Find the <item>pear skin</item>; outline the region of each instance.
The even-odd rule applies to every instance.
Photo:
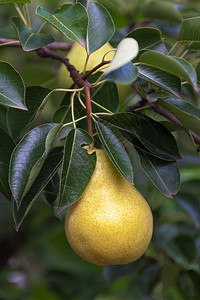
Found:
[[[130,184],[118,171],[112,163],[104,150],[96,149],[97,159],[96,167],[92,177],[84,193],[78,201],[68,208],[65,221],[65,232],[70,245],[77,254],[88,262],[98,265],[104,265],[113,264],[113,265],[126,264],[135,261],[144,254],[151,240],[153,228],[153,219],[150,207],[146,201],[133,185]]]

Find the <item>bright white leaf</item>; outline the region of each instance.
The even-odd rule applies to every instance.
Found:
[[[131,38],[124,38],[119,44],[115,55],[113,59],[105,73],[106,74],[107,74],[116,70],[123,66],[129,62],[136,57],[139,51],[139,47],[137,42],[135,39]]]

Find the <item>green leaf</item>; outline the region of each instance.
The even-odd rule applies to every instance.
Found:
[[[20,4],[31,3],[31,1],[29,0],[0,0],[0,3],[15,3]]]
[[[164,99],[158,99],[158,104],[166,109],[172,113],[183,125],[186,129],[194,131],[196,134],[200,135],[200,110],[191,104],[187,102],[184,100],[176,98],[169,98],[169,99],[162,100]]]
[[[52,118],[52,122],[55,123],[65,124],[68,123],[72,122],[72,117],[71,106],[69,105],[61,105],[54,114]],[[57,139],[58,140],[65,138],[68,134],[74,127],[73,124],[72,124],[65,126],[60,130],[58,134]],[[74,112],[74,116],[76,120],[79,116],[78,110],[75,107]]]
[[[116,70],[104,75],[103,79],[107,79],[124,84],[129,84],[133,82],[137,79],[138,75],[138,70],[132,62],[130,62]]]
[[[180,13],[174,6],[171,2],[167,1],[149,0],[151,1],[148,1],[144,4],[143,11],[145,17],[150,18],[162,20],[172,21],[177,22],[181,22],[182,18]]]
[[[19,207],[24,197],[27,193],[40,171],[51,146],[48,142],[48,137],[51,132],[54,128],[56,124],[45,124],[37,127],[33,129],[27,133],[16,147],[13,152],[10,163],[10,174],[9,176],[10,186],[18,208]]]
[[[88,24],[88,18],[87,13],[85,9],[81,4],[77,3],[73,5],[67,4],[62,6],[60,10],[56,10],[54,14],[49,13],[47,10],[39,6],[36,9],[36,14],[52,25],[64,35],[68,38],[76,42],[77,42],[84,47],[86,47],[87,30]]]
[[[136,261],[128,264],[122,265],[106,265],[103,270],[103,274],[107,284],[113,284],[115,281],[125,277],[130,276],[135,273],[137,272],[137,268],[140,262],[139,260]]]
[[[6,107],[2,105],[0,105],[0,128],[7,132],[8,132],[7,121],[7,114],[8,110],[7,107]]]
[[[135,39],[131,38],[124,38],[119,44],[117,48],[117,50],[113,59],[109,66],[105,72],[103,78],[108,79],[122,83],[126,83],[127,84],[132,82],[136,80],[138,73],[137,68],[132,64],[131,60],[137,56],[139,50],[137,41]]]
[[[0,104],[2,104],[6,106],[17,108],[23,110],[27,110],[24,99],[25,97],[25,89],[23,81],[19,73],[9,64],[5,62],[1,61],[0,62]]]
[[[25,217],[31,208],[35,201],[39,196],[53,176],[57,170],[61,162],[61,161],[63,154],[60,150],[61,149],[55,148],[46,159],[36,179],[28,192],[24,198],[18,210],[17,207],[16,202],[13,203],[13,216],[16,227],[16,230],[18,230],[22,223]]]
[[[176,161],[172,161],[172,162],[162,160],[154,157],[155,156],[150,155],[138,148],[136,148],[137,151],[139,155],[141,167],[149,178],[159,191],[168,197],[171,198],[178,192],[180,184],[180,178],[179,169]]]
[[[194,222],[196,226],[200,228],[200,202],[198,198],[193,195],[192,195],[189,193],[182,193],[184,192],[180,193],[176,196],[177,203],[178,202],[183,209],[190,215]]]
[[[197,253],[193,238],[189,235],[183,234],[185,228],[183,228],[180,232],[177,227],[170,225],[164,225],[160,227],[155,235],[155,241],[158,247],[177,263],[183,267],[190,270],[193,265],[194,267],[194,263],[197,257]]]
[[[154,67],[149,66],[144,64],[140,65],[136,65],[139,72],[138,75],[139,78],[148,82],[164,90],[169,92],[177,97],[181,97],[181,83],[179,78],[173,75]]]
[[[122,143],[122,138],[118,130],[111,128],[110,124],[100,119],[97,119],[95,123],[96,125],[96,129],[100,140],[103,146],[110,158],[113,163],[120,173],[132,184],[133,184],[133,170],[132,168],[130,159]]]
[[[25,127],[26,125],[31,123],[37,114],[40,109],[44,99],[50,92],[50,90],[39,86],[33,86],[27,88],[25,101],[28,109],[28,111],[17,110],[13,108],[9,108],[7,115],[7,124],[9,132],[9,133],[13,138],[14,139],[18,137],[20,133]]]
[[[196,42],[200,41],[200,34],[199,30],[200,22],[200,17],[195,17],[193,18],[189,18],[183,21],[179,34],[179,41]]]
[[[140,51],[149,49],[161,52],[166,52],[166,50],[162,40],[162,35],[161,31],[155,28],[147,27],[143,27],[145,28],[138,28],[130,32],[126,37],[130,37],[135,39],[138,42],[139,48]]]
[[[151,50],[147,51],[141,55],[140,59],[140,63],[143,64],[156,68],[157,68],[173,75],[181,78],[184,80],[188,81],[189,83],[194,84],[193,83],[187,71],[186,70],[179,61],[170,56],[168,56],[159,52]]]
[[[190,63],[184,59],[182,58],[173,56],[173,58],[179,62],[186,71],[190,77],[190,79],[194,86],[195,85],[196,87],[197,83],[197,75],[195,70],[191,63]]]
[[[10,158],[15,145],[12,139],[11,138],[4,130],[0,129],[0,139],[1,143],[0,150],[0,192],[8,199],[10,199],[11,195],[11,193],[8,181],[9,165]]]
[[[114,24],[109,12],[108,12],[106,8],[100,4],[92,1],[82,0],[78,0],[77,2],[81,3],[87,10],[88,15],[89,19],[89,23],[87,31],[88,43],[87,47],[86,47],[88,54],[90,54],[94,52],[104,45],[107,41],[108,42],[113,35],[115,30]]]
[[[96,154],[94,153],[89,154],[87,150],[81,146],[90,144],[94,141],[89,134],[85,131],[81,129],[74,129],[67,135],[64,151],[64,156],[61,171],[61,175],[59,195],[59,204],[58,206],[59,212],[65,208],[71,205],[77,201],[81,197],[87,186],[90,180],[95,168],[96,164]]]
[[[119,130],[130,133],[140,141],[148,150],[150,152],[157,157],[165,160],[172,161],[180,158],[180,156],[175,139],[171,133],[163,126],[158,122],[142,114],[135,113],[131,112],[132,113],[118,113],[111,116],[101,116],[102,119],[109,123],[113,126],[117,127]]]
[[[115,71],[125,65],[131,61],[137,56],[139,49],[138,44],[136,40],[132,38],[126,38],[122,40],[117,47],[117,50],[114,57],[111,62],[105,73],[106,74],[108,74],[114,71]]]
[[[32,51],[40,48],[54,42],[54,38],[50,35],[49,34],[35,33],[24,26],[20,18],[16,17],[12,17],[11,20],[12,21],[17,33],[18,38],[20,41],[22,45],[23,50],[26,51]]]
[[[118,110],[119,106],[119,96],[117,87],[116,83],[112,82],[106,82],[101,85],[93,89],[95,90],[91,92],[91,97],[94,101],[108,110],[114,113]],[[101,112],[105,112],[105,110],[100,107],[96,105],[92,102],[92,110],[94,113]]]

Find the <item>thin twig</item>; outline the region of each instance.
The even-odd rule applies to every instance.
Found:
[[[54,42],[50,44],[45,47],[56,50],[70,50],[71,48],[71,44],[63,42]],[[3,46],[18,47],[22,47],[20,42],[18,40],[10,39],[0,38],[0,45],[3,44]]]
[[[112,61],[108,60],[110,61],[104,61],[100,63],[92,69],[82,77],[84,80],[86,79],[91,75],[97,70],[103,66],[110,63]]]

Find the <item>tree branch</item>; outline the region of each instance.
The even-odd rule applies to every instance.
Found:
[[[150,109],[163,116],[167,119],[177,124],[182,126],[182,123],[171,113],[162,107],[156,104],[156,99],[154,99],[144,98],[140,93],[136,85],[134,85],[134,87],[139,95],[141,96],[141,100],[134,104],[134,105],[126,107],[126,111],[133,111],[138,108],[141,107],[145,106],[149,104],[151,104],[150,105],[155,103]],[[200,136],[199,136],[195,133],[193,131],[189,130],[189,134],[193,137],[194,141],[196,144],[200,145]],[[197,151],[199,152],[200,151],[200,147],[197,147]]]
[[[93,136],[92,123],[92,118],[91,116],[92,112],[91,99],[90,92],[90,88],[87,86],[86,85],[84,90],[85,94],[86,104],[87,117],[88,129],[88,133],[92,136]]]
[[[103,66],[110,63],[112,61],[108,60],[110,61],[104,61],[102,62],[97,65],[87,73],[83,76],[81,77],[85,80],[86,79],[91,75],[97,70]]]
[[[50,44],[45,47],[56,50],[70,50],[72,46],[70,43],[60,42],[54,42]],[[13,44],[8,44],[4,46],[15,47],[21,47],[21,43],[19,41],[12,39],[10,39],[0,38],[0,44],[8,43],[12,43]]]
[[[70,76],[73,80],[76,85],[81,88],[87,86],[92,89],[93,88],[91,84],[87,81],[82,78],[82,77],[73,65],[70,64],[69,59],[59,55],[47,47],[43,47],[37,50],[36,50],[38,55],[42,58],[51,58],[59,61],[63,63],[67,68],[70,73]]]

